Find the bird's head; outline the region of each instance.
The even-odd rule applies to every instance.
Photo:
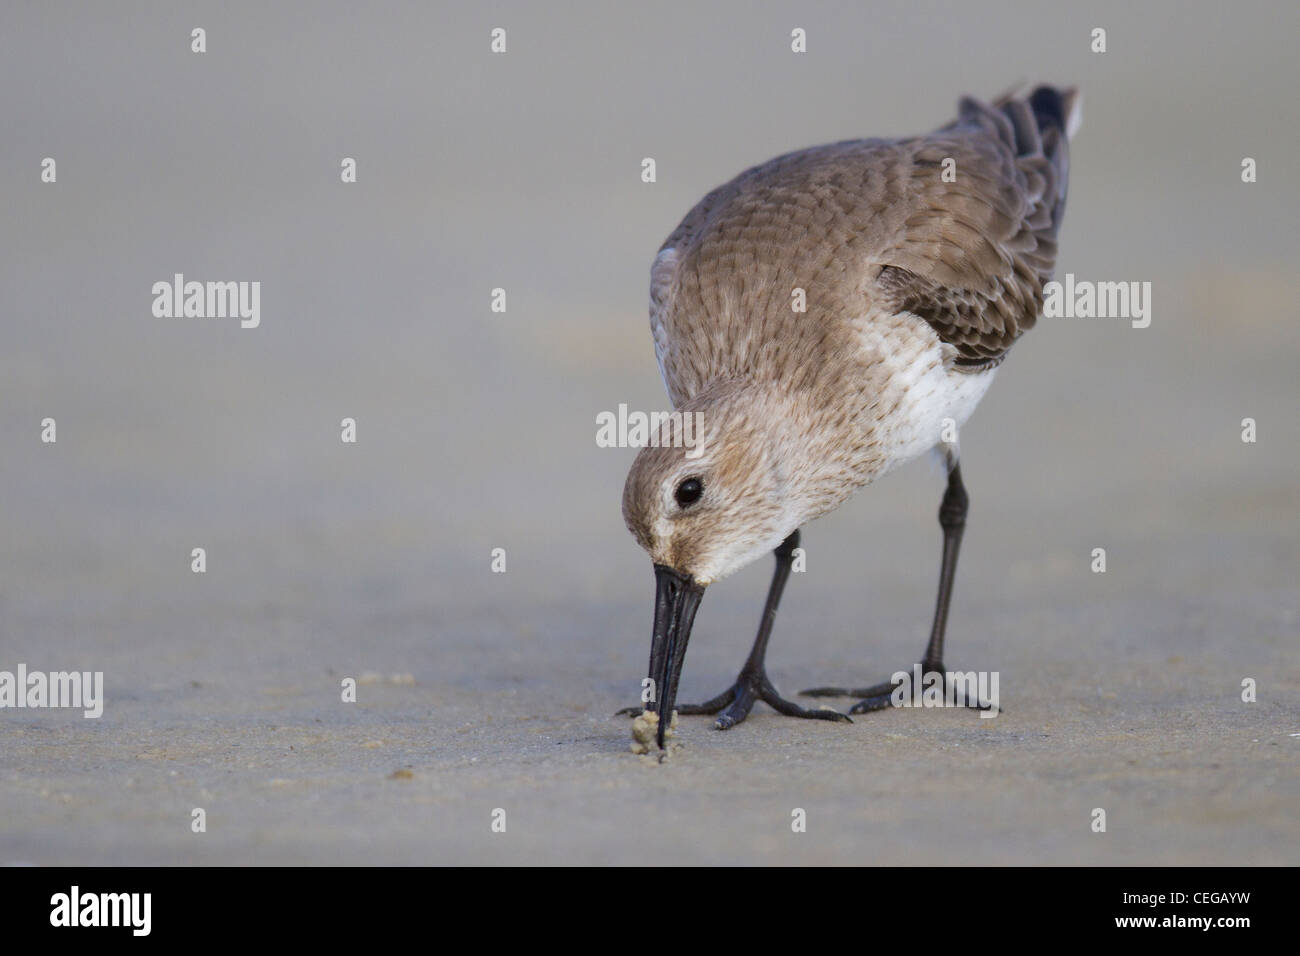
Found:
[[[670,419],[658,433],[658,444],[641,449],[628,475],[623,496],[623,515],[630,531],[652,559],[657,580],[650,671],[655,693],[650,709],[660,713],[659,744],[671,719],[681,668],[694,617],[706,586],[773,550],[798,526],[799,518],[793,506],[783,437],[785,416],[757,401],[745,400],[733,389],[722,389],[682,405],[680,419]]]
[[[689,447],[681,444],[675,418],[659,432],[660,445],[641,448],[627,477],[623,498],[623,516],[629,529],[657,566],[667,567],[703,586],[725,577],[772,549],[795,528],[788,523],[787,483],[778,448],[773,447],[771,430],[752,414],[724,408],[686,409],[681,416],[693,416],[701,426],[696,443]]]

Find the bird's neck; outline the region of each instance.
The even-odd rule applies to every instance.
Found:
[[[853,409],[828,407],[811,389],[791,389],[756,381],[729,381],[701,391],[697,398],[681,407],[703,412],[704,421],[718,423],[712,439],[762,448],[792,530],[834,509],[883,470],[885,463],[875,451],[877,447],[863,430],[863,417]]]

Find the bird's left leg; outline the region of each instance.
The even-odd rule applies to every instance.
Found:
[[[780,697],[765,672],[765,654],[781,596],[790,573],[794,550],[799,546],[800,534],[797,529],[774,551],[776,565],[757,636],[750,654],[734,685],[716,697],[702,704],[678,706],[677,712],[684,715],[717,714],[715,728],[725,730],[745,720],[756,701],[761,700],[783,715],[824,720],[849,721],[849,717],[830,709],[807,709]]]
[[[944,537],[940,579],[932,630],[920,667],[922,675],[939,673],[946,685],[948,679],[943,662],[944,639],[958,555],[969,505],[969,498],[962,482],[959,464],[954,459],[950,467],[947,486],[939,511],[939,521]],[[862,698],[849,710],[852,715],[886,708],[892,705],[892,696],[898,686],[892,682],[884,682],[869,687],[852,689],[833,687],[822,687],[801,691],[805,696],[850,697]],[[969,702],[965,705],[981,709],[989,709],[982,701]],[[945,698],[949,689],[944,686]]]

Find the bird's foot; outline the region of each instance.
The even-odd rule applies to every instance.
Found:
[[[860,714],[884,709],[894,706],[910,706],[923,699],[924,693],[937,694],[940,701],[954,701],[956,705],[984,711],[1003,712],[997,704],[981,700],[977,692],[972,698],[965,687],[955,688],[950,674],[944,670],[943,662],[923,662],[906,673],[909,679],[905,682],[893,680],[862,688],[821,687],[802,690],[800,696],[825,697],[856,697],[861,699],[849,709],[849,714]],[[914,677],[919,672],[922,682],[919,686],[911,686]],[[937,675],[937,680],[930,680],[931,673]]]
[[[735,684],[716,697],[701,704],[677,706],[677,712],[682,715],[716,715],[715,729],[725,730],[745,720],[755,703],[761,700],[782,715],[803,718],[851,722],[849,717],[830,708],[805,708],[781,698],[765,673],[761,671],[742,671]]]

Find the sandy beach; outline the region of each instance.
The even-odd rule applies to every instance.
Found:
[[[1300,329],[1294,290],[1300,208],[1295,5],[1108,4],[1068,13],[1013,4],[839,6],[737,3],[616,13],[594,4],[561,14],[515,4],[484,13],[322,5],[310,21],[256,7],[83,10],[34,6],[0,16],[0,188],[10,224],[0,234],[5,346],[0,351],[0,669],[103,672],[103,716],[67,709],[0,709],[0,865],[30,864],[1300,864],[1300,426],[1296,414]],[[700,195],[746,167],[793,148],[853,137],[915,134],[950,121],[958,97],[1042,80],[1084,89],[1058,273],[1092,281],[1151,282],[1151,320],[1045,318],[1017,345],[961,438],[971,506],[947,636],[950,667],[999,672],[1002,714],[992,720],[966,709],[894,709],[839,724],[784,719],[762,705],[732,731],[683,716],[672,760],[651,766],[630,753],[630,722],[614,711],[635,703],[649,650],[654,576],[619,515],[632,450],[597,446],[600,411],[667,408],[646,323],[647,272],[658,245]],[[803,532],[809,566],[787,588],[767,662],[779,690],[876,682],[916,662],[928,630],[939,563],[941,474],[925,459],[893,473]],[[696,622],[679,701],[709,698],[731,683],[751,644],[771,567],[765,560],[708,589]],[[150,287],[173,277],[261,283],[260,322],[153,316]],[[508,53],[489,53],[491,27],[508,29]],[[1109,52],[1090,52],[1089,29],[1106,26]],[[792,27],[807,28],[808,53],[790,53]],[[207,28],[207,53],[190,52],[194,26]],[[343,158],[357,159],[357,183],[340,182]],[[1258,160],[1258,182],[1241,181],[1242,158]],[[642,158],[657,159],[657,182],[641,182]],[[57,160],[57,182],[41,182],[42,158]]]

